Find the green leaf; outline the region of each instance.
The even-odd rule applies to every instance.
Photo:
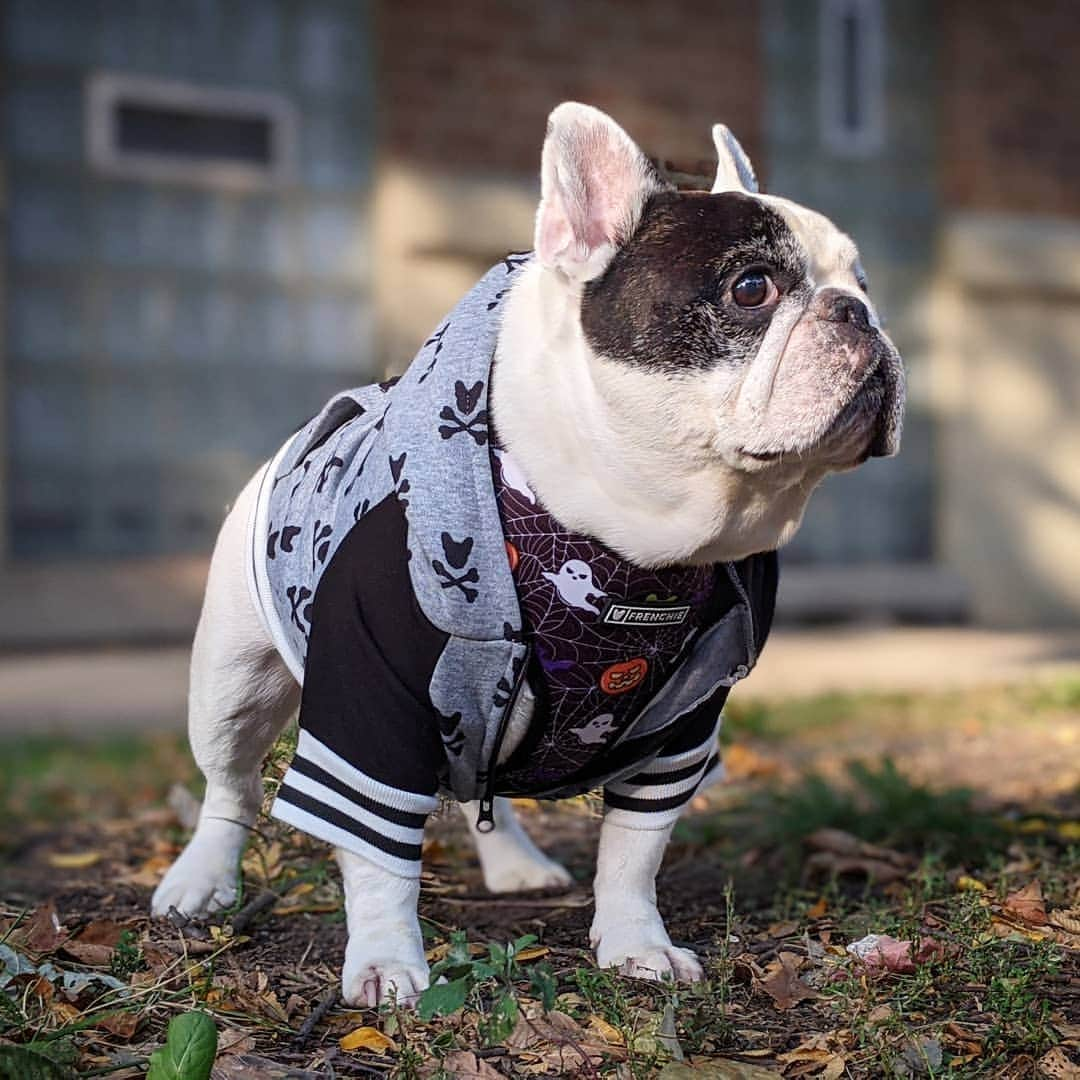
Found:
[[[469,991],[470,981],[466,976],[449,982],[431,985],[420,994],[417,1004],[417,1013],[422,1020],[428,1020],[437,1015],[446,1016],[462,1008]]]
[[[504,992],[496,998],[487,1022],[485,1032],[487,1041],[493,1045],[501,1042],[509,1036],[516,1026],[519,1014],[518,1003],[512,994]]]
[[[209,1080],[217,1048],[217,1032],[212,1018],[204,1012],[190,1012],[173,1018],[168,1027],[166,1037],[166,1045],[152,1054],[146,1080]]]
[[[37,1053],[24,1046],[9,1045],[0,1047],[0,1080],[66,1080],[73,1075],[70,1070],[47,1057]]]
[[[529,973],[530,991],[540,1000],[545,1013],[550,1012],[554,1007],[558,991],[557,980],[550,966],[544,962],[530,968]]]
[[[515,940],[511,948],[512,953],[516,955],[524,950],[537,944],[540,939],[534,934],[526,934]]]

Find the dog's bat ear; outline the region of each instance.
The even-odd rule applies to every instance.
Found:
[[[718,163],[716,176],[711,192],[715,193],[729,191],[744,191],[756,194],[759,190],[757,179],[752,165],[747,155],[736,138],[725,125],[718,123],[713,125],[712,134],[718,157]]]
[[[536,220],[535,249],[542,264],[561,271],[574,281],[585,282],[600,276],[620,246],[633,235],[648,197],[656,192],[669,189],[637,145],[609,116],[591,106],[565,101],[550,114],[542,155],[541,198]]]

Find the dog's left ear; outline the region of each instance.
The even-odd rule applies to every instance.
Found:
[[[542,154],[541,199],[536,219],[535,250],[542,264],[565,273],[573,281],[586,282],[601,275],[620,246],[634,234],[646,201],[654,193],[670,189],[632,139],[606,114],[590,106],[567,101],[551,112]]]
[[[718,157],[717,173],[711,192],[716,193],[728,191],[744,191],[750,193],[757,193],[759,189],[754,169],[748,157],[736,138],[725,125],[718,123],[712,127],[712,134]]]

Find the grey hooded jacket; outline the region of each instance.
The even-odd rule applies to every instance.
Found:
[[[329,567],[343,562],[355,542],[350,582],[366,574],[390,580],[394,559],[407,565],[408,596],[399,604],[418,638],[435,641],[424,687],[413,689],[441,737],[440,787],[460,801],[481,800],[487,809],[498,786],[494,765],[510,710],[526,673],[528,648],[493,489],[488,440],[488,389],[503,300],[528,255],[514,255],[489,271],[427,341],[400,379],[342,392],[288,442],[265,469],[251,527],[250,581],[268,631],[298,681],[312,680],[315,644],[330,634],[312,622],[335,602],[330,586],[318,592]],[[436,804],[431,784],[402,786],[399,774],[374,775],[365,765],[368,751],[387,742],[386,735],[323,737],[324,713],[344,708],[328,704],[331,685],[349,681],[358,697],[377,692],[346,654],[314,690],[305,684],[300,745],[273,812],[319,836],[370,856],[372,838],[392,833],[392,852],[379,847],[385,863],[397,872],[413,874],[424,817]],[[589,777],[588,786],[608,785],[639,773],[665,752],[665,734],[703,710],[710,711],[709,734],[728,689],[752,668],[770,623],[776,584],[775,552],[722,567],[733,600],[716,623],[702,632],[679,669],[640,713],[614,749],[637,747],[637,754],[612,753],[609,772]],[[403,518],[399,554],[359,546],[365,523],[393,513]],[[382,602],[368,605],[373,616],[360,615],[368,638],[379,637],[369,624],[384,617]],[[553,797],[582,791],[579,785],[536,793]],[[325,618],[336,623],[351,618],[350,609]],[[373,653],[380,662],[388,650],[376,642]],[[412,662],[407,656],[392,675]]]

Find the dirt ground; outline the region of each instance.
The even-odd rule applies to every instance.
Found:
[[[245,906],[203,926],[148,919],[148,895],[186,836],[182,821],[191,807],[165,795],[177,781],[195,786],[190,764],[174,739],[160,737],[113,760],[114,750],[46,746],[10,752],[0,900],[0,941],[33,964],[82,975],[109,971],[125,988],[67,990],[50,969],[16,976],[19,1015],[0,1027],[0,1078],[5,1047],[39,1050],[68,1075],[140,1076],[170,1017],[195,1007],[211,1013],[220,1033],[216,1077],[447,1076],[853,1076],[1077,1076],[1080,1021],[1080,692],[1072,682],[941,695],[841,696],[731,709],[728,783],[699,798],[670,848],[657,888],[672,940],[699,952],[711,973],[705,988],[681,992],[595,972],[586,946],[592,904],[588,885],[599,820],[590,801],[521,806],[522,819],[539,842],[570,869],[577,884],[565,894],[498,898],[486,894],[461,821],[448,809],[428,829],[421,911],[434,960],[445,954],[452,931],[462,930],[478,956],[488,943],[535,937],[506,981],[473,972],[467,1007],[432,1021],[346,1009],[333,999],[345,940],[338,885],[320,845],[264,821],[245,861]],[[1005,830],[995,845],[966,856],[963,837],[942,856],[903,841],[906,828],[858,837],[858,819],[840,817],[849,760],[888,757],[907,786],[881,795],[885,818],[912,813],[911,838],[936,814],[953,830],[983,819]],[[918,949],[896,966],[859,967],[845,948],[873,931]],[[849,839],[790,833],[791,809]],[[509,994],[518,1026],[492,1040],[491,1018]],[[393,1041],[392,1048],[348,1050],[340,1040],[356,1030]],[[558,1002],[546,1020],[532,970],[549,971]],[[952,801],[934,794],[960,784],[974,790],[957,826]],[[812,772],[823,785],[794,801],[788,796]],[[920,959],[926,939],[937,949]]]

